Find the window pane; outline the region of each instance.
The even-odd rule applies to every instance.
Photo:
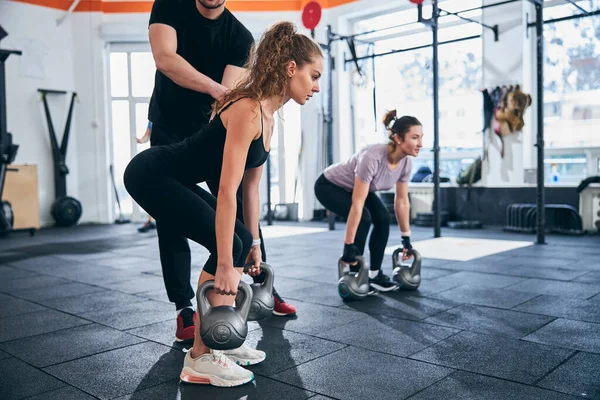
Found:
[[[112,127],[113,149],[113,154],[114,178],[122,210],[124,214],[129,215],[132,213],[132,201],[123,184],[123,177],[124,171],[131,158],[131,149],[130,145],[131,141],[129,109],[129,102],[126,100],[114,100],[112,103]]]
[[[600,19],[591,17],[559,22],[545,25],[545,62],[544,71],[545,85],[544,103],[545,140],[548,147],[553,148],[600,146],[600,138],[598,130],[600,120]],[[571,5],[563,5],[549,8],[545,14],[546,18],[577,14],[581,12]],[[576,167],[570,164],[563,167],[575,172]],[[590,2],[579,2],[583,7],[590,7]],[[558,163],[557,168],[561,170],[563,163]]]
[[[128,87],[128,76],[127,57],[127,53],[121,52],[112,52],[110,55],[110,69],[111,91],[111,97],[127,97],[129,92]]]
[[[154,86],[154,78],[156,69],[154,60],[151,52],[135,52],[131,54],[132,82],[132,95],[135,97],[150,97]]]

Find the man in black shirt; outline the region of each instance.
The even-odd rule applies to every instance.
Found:
[[[199,130],[209,122],[212,103],[235,85],[245,71],[243,68],[254,40],[250,32],[225,7],[225,0],[156,0],[153,5],[149,25],[149,38],[157,69],[154,89],[150,102],[148,119],[153,122],[151,146],[165,145],[179,142]],[[188,240],[157,222],[160,255],[164,280],[169,300],[174,303],[178,312],[176,341],[193,340],[196,316],[190,300],[195,296],[191,283],[191,257]],[[295,309],[276,295],[276,305],[287,314],[295,313]]]

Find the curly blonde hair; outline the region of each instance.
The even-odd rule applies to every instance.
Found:
[[[299,68],[314,61],[316,57],[324,57],[320,45],[306,35],[298,33],[294,23],[283,21],[275,24],[266,31],[258,43],[253,45],[245,67],[248,71],[240,82],[232,90],[228,91],[220,101],[216,101],[213,106],[213,111],[220,110],[223,106],[236,99],[243,97],[248,97],[254,100],[259,101],[272,96],[284,96],[288,88],[288,77],[286,67],[290,61],[294,61]]]

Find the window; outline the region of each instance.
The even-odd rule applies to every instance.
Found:
[[[149,142],[144,144],[137,144],[136,138],[144,136],[148,123],[147,117],[149,101],[154,85],[155,64],[148,44],[113,44],[110,49],[109,58],[110,84],[110,103],[112,135],[112,162],[114,170],[114,177],[121,208],[124,216],[136,220],[146,218],[145,212],[135,205],[125,188],[123,182],[123,173],[131,158],[141,151],[149,147]]]
[[[549,24],[545,25],[545,64],[544,68],[545,88],[545,140],[548,148],[588,147],[600,145],[600,17],[588,17]],[[544,9],[545,19],[557,18],[582,13],[569,3]],[[600,1],[587,0],[578,2],[581,7],[590,10],[600,8]],[[568,164],[569,169],[575,168],[573,164]]]
[[[357,79],[357,67],[353,64],[346,64],[352,72],[355,152],[368,144],[385,142],[387,133],[381,122],[385,110],[397,109],[398,115],[413,115],[422,122],[424,130],[424,149],[418,159],[414,161],[413,174],[418,170],[419,165],[433,164],[433,120],[432,47],[387,55],[371,60],[363,60],[361,66],[362,79]],[[439,46],[439,111],[440,143],[443,159],[440,166],[442,176],[455,177],[466,162],[472,162],[476,151],[482,148],[483,97],[480,90],[482,85],[482,39],[475,38]],[[356,44],[358,56],[424,45],[431,43],[431,32],[418,23],[404,27],[391,29],[369,35],[370,40],[375,40],[374,46]],[[407,10],[358,21],[354,25],[355,33],[388,27],[417,20],[417,10],[411,7]],[[440,17],[439,42],[480,35],[482,27],[472,23],[457,23],[457,17]],[[444,3],[444,9],[450,11],[480,6],[482,1],[472,0],[450,0]],[[477,19],[481,14],[481,10],[476,10],[464,16]],[[423,12],[427,17],[427,6]],[[451,26],[443,25],[452,22]]]

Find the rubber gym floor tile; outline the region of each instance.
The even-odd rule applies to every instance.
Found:
[[[150,300],[131,304],[124,304],[108,309],[81,314],[81,317],[118,329],[123,330],[129,329],[167,320],[171,320],[175,321],[176,315],[173,305]]]
[[[11,357],[10,355],[1,351],[0,352],[0,360],[4,360],[3,359]]]
[[[466,305],[463,305],[425,319],[424,321],[433,324],[447,326],[479,333],[508,336],[517,339],[529,334],[555,319],[549,316],[534,315],[510,310],[503,310],[499,309]]]
[[[414,359],[467,371],[506,379],[518,382],[530,384],[544,376],[571,355],[573,351],[549,346],[536,344],[494,335],[486,335],[463,331],[410,357]]]
[[[511,260],[508,265],[520,266],[524,266],[544,268],[559,268],[572,269],[573,265],[578,261],[577,257],[566,257],[562,258],[550,256],[546,256],[541,254],[539,255],[530,256],[526,255],[522,255]]]
[[[104,288],[97,286],[89,285],[77,282],[70,282],[63,284],[55,285],[47,287],[43,287],[19,290],[12,293],[12,295],[28,300],[39,302],[46,300],[68,297],[79,296],[104,291]]]
[[[282,372],[274,376],[275,379],[297,386],[301,386],[308,390],[344,400],[377,398],[379,400],[391,399],[395,400],[405,398],[434,383],[451,373],[451,369],[385,354],[378,353],[354,347],[348,347],[344,349]]]
[[[440,278],[438,278],[455,284],[456,286],[463,285],[479,286],[495,288],[503,288],[514,284],[524,280],[524,278],[521,278],[503,275],[474,272],[464,272],[458,272],[451,275]]]
[[[165,290],[164,278],[152,275],[141,275],[132,279],[102,283],[98,285],[111,290],[113,290],[133,294],[161,289]]]
[[[109,309],[117,308],[121,307],[125,304],[132,304],[146,301],[146,299],[123,293],[103,289],[102,291],[85,295],[41,301],[40,303],[48,307],[80,316],[87,313],[94,313]]]
[[[30,271],[20,269],[7,266],[0,266],[0,280],[4,281],[5,280],[9,280],[22,278],[26,278],[30,277],[35,276],[35,273]]]
[[[118,269],[105,266],[90,265],[86,264],[85,266],[68,264],[56,267],[48,270],[45,274],[64,278],[73,281],[95,285],[122,280],[127,280],[141,276],[139,272]]]
[[[60,363],[118,348],[137,344],[145,341],[144,339],[107,327],[95,324],[82,326],[63,330],[28,338],[0,344],[1,349],[36,367],[43,367]]]
[[[565,281],[578,280],[574,278],[586,275],[589,271],[560,268],[543,268],[531,266],[517,266],[513,267],[507,268],[504,273],[505,274],[513,276],[518,276],[526,278],[538,278],[556,280]]]
[[[415,296],[429,296],[438,293],[461,286],[463,284],[448,280],[444,279],[447,277],[440,277],[440,278],[429,280],[422,279],[421,283],[418,290],[410,292]]]
[[[174,304],[169,301],[165,288],[162,288],[162,289],[144,292],[138,293],[135,294],[135,296],[142,300],[146,299],[153,300],[165,303],[172,304]],[[192,285],[192,289],[196,286]]]
[[[88,324],[92,322],[83,319],[52,310],[44,310],[0,319],[0,342],[6,342],[12,340],[20,339],[41,334]]]
[[[20,260],[14,261],[7,263],[10,266],[26,270],[37,272],[43,272],[53,267],[63,265],[68,263],[72,263],[63,259],[50,255],[40,255],[42,256],[27,257]]]
[[[27,400],[95,400],[96,398],[89,395],[71,386],[66,386],[59,389],[44,393],[38,395],[33,397],[28,397]]]
[[[538,386],[578,396],[583,396],[590,399],[596,399],[600,398],[600,355],[585,353],[578,353],[573,357],[539,382]]]
[[[44,371],[86,392],[102,399],[109,399],[131,393],[175,379],[179,376],[183,363],[184,353],[179,350],[174,349],[155,343],[147,342],[136,345],[110,351],[45,368]]]
[[[382,316],[364,318],[362,319],[315,335],[323,338],[374,351],[404,357],[414,354],[461,331],[455,329]]]
[[[370,296],[360,301],[352,302],[348,302],[341,308],[354,310],[364,312],[373,315],[383,315],[398,318],[418,321],[457,306],[460,304],[450,301],[416,296],[417,292],[388,292],[388,293]]]
[[[62,284],[71,283],[68,280],[51,276],[40,275],[32,277],[13,279],[12,280],[0,281],[0,291],[7,293],[14,293],[26,289],[33,289],[47,287]]]
[[[600,353],[600,324],[564,319],[558,319],[533,333],[523,338],[523,340],[551,345],[568,349],[572,349],[595,353]]]
[[[0,293],[0,318],[24,314],[32,312],[41,311],[45,309],[45,308],[39,305],[12,296],[6,295]]]
[[[459,271],[502,274],[506,272],[507,268],[507,264],[500,261],[485,260],[475,259],[476,260],[464,261],[458,261],[443,265],[443,268],[451,270]]]
[[[298,300],[318,304],[336,307],[341,306],[345,304],[343,300],[338,293],[337,284],[314,283],[311,285],[297,290],[291,291],[286,293],[286,298],[290,300]]]
[[[65,386],[63,382],[15,358],[9,358],[0,361],[0,399],[7,400],[13,400],[22,399]]]
[[[421,279],[425,281],[428,281],[447,276],[455,273],[455,271],[445,269],[441,269],[430,267],[426,268],[421,269]]]
[[[255,366],[247,367],[256,374],[267,376],[271,376],[276,373],[339,350],[347,346],[343,344],[306,335],[274,328],[263,326],[262,329],[253,330],[248,335],[245,343],[254,348],[265,351],[267,357],[265,361]]]
[[[114,257],[95,260],[94,264],[98,265],[102,265],[121,269],[125,268],[129,265],[145,265],[149,263],[148,259],[144,257],[133,256],[119,255],[115,255]]]
[[[301,333],[312,334],[336,327],[365,317],[363,313],[356,312],[348,310],[307,303],[306,302],[294,301],[297,311],[296,317],[272,317],[261,321],[261,326],[269,326]]]
[[[528,280],[518,283],[507,288],[508,290],[549,295],[560,296],[568,298],[575,298],[586,299],[592,297],[600,292],[600,284],[593,284],[570,282],[555,281],[539,279],[528,279]]]
[[[276,279],[281,276],[282,277],[309,280],[321,282],[337,283],[339,278],[337,266],[337,262],[328,268],[324,267],[310,266],[304,266],[296,268],[286,268],[276,269]]]
[[[310,400],[326,400],[333,399],[335,398],[329,397],[328,397],[320,395],[316,395],[312,397],[310,397]]]
[[[548,315],[558,317],[567,315],[570,310],[585,302],[586,300],[545,295],[541,295],[516,307],[512,310],[526,312],[536,314]]]
[[[230,388],[222,388],[206,385],[198,385],[182,383],[178,380],[169,382],[125,396],[118,398],[114,400],[160,400],[199,399],[222,400],[256,399],[265,400],[304,400],[309,398],[313,393],[261,376],[255,376],[255,380],[244,385]]]
[[[520,400],[574,400],[574,397],[555,392],[513,382],[460,371],[458,371],[438,382],[421,392],[409,398],[411,400],[445,400],[449,399],[456,400],[489,399]]]
[[[431,295],[433,297],[450,300],[456,302],[477,305],[509,309],[527,301],[539,295],[538,294],[521,292],[508,289],[498,289],[469,286],[465,285],[442,292]]]
[[[594,272],[589,272],[582,275],[573,280],[574,282],[589,283],[600,283],[600,271],[592,271]]]

